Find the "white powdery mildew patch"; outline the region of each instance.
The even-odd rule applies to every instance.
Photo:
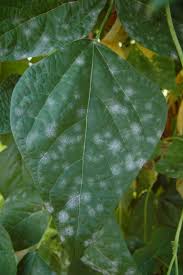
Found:
[[[59,222],[63,224],[63,223],[67,223],[67,222],[69,219],[69,215],[67,211],[61,210],[58,214],[58,218]]]
[[[124,275],[135,275],[136,273],[136,269],[132,268],[129,268],[125,273]]]
[[[144,164],[145,163],[145,159],[141,158],[137,160],[136,159],[136,164],[137,168],[141,168]]]
[[[107,183],[105,181],[101,181],[100,183],[99,181],[99,185],[102,189],[107,187]]]
[[[21,117],[23,115],[24,111],[22,108],[20,108],[16,107],[14,110],[14,112],[17,117]]]
[[[53,122],[53,124],[48,125],[50,124],[48,124],[45,129],[45,135],[49,138],[54,137],[56,134],[56,126]]]
[[[77,115],[80,119],[81,118],[86,114],[86,109],[85,108],[81,108],[77,110]]]
[[[47,210],[50,214],[53,213],[54,210],[52,204],[51,206],[50,202],[46,202],[44,205]]]
[[[91,207],[87,207],[88,209],[88,215],[91,217],[95,217],[96,213],[94,209]]]
[[[102,204],[97,204],[96,209],[98,212],[103,212],[104,210],[104,208]]]
[[[108,147],[112,154],[115,154],[120,151],[121,147],[121,142],[119,140],[115,139],[109,143]]]
[[[152,145],[156,144],[157,140],[156,142],[156,138],[155,140],[154,138],[150,136],[151,137],[147,137],[147,139],[146,139],[148,143],[152,144]]]
[[[133,135],[139,135],[141,133],[141,129],[140,124],[136,123],[132,123],[130,127],[132,131]]]
[[[85,64],[85,60],[84,56],[78,56],[78,57],[75,62],[77,65],[81,66]]]
[[[118,176],[120,174],[121,170],[121,166],[119,164],[115,164],[111,167],[111,171],[114,176]]]
[[[116,103],[112,103],[109,105],[109,109],[113,114],[124,115],[128,114],[128,109],[126,107],[121,105],[122,104]]]
[[[51,159],[49,155],[47,154],[49,153],[46,153],[42,155],[40,159],[40,163],[44,164],[48,164]]]
[[[54,99],[50,97],[48,97],[47,104],[48,106],[53,107],[54,107],[56,103]]]
[[[67,208],[70,209],[74,209],[78,207],[80,200],[79,195],[74,195],[70,197],[66,205]]]
[[[126,88],[125,90],[125,94],[129,97],[133,96],[134,94],[134,90],[131,88]]]
[[[88,192],[84,192],[83,194],[82,192],[81,198],[83,201],[87,203],[87,202],[91,201],[91,194]]]
[[[128,154],[125,159],[125,167],[127,171],[132,171],[136,169],[136,164],[132,155]]]
[[[45,34],[43,34],[41,38],[41,42],[45,43],[45,44],[49,42],[50,40],[49,36],[48,36]]]
[[[74,230],[72,226],[68,226],[64,228],[63,232],[63,236],[65,236],[72,237],[74,234]]]
[[[97,145],[102,144],[103,143],[103,139],[101,134],[95,134],[93,138],[94,143]]]

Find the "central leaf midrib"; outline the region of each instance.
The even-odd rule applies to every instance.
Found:
[[[81,197],[83,186],[84,167],[84,163],[86,147],[87,130],[88,128],[88,116],[90,103],[92,86],[93,67],[94,59],[94,44],[92,44],[92,57],[91,66],[90,81],[89,90],[88,101],[86,113],[86,120],[85,131],[83,147],[82,164],[82,172],[80,188],[79,197],[78,215],[78,220],[76,232],[76,237],[78,236],[80,223],[80,218],[81,212],[80,214],[81,208]]]

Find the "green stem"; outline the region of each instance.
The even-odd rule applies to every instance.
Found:
[[[172,38],[173,41],[175,45],[178,55],[179,56],[182,67],[183,67],[183,52],[178,39],[176,34],[172,19],[170,8],[169,3],[166,7],[166,13],[167,21],[169,28]]]
[[[114,0],[110,0],[108,9],[106,14],[102,22],[97,34],[96,39],[99,40],[104,27],[111,13],[113,6]]]
[[[154,182],[150,185],[150,186],[147,191],[147,194],[145,199],[144,208],[144,242],[148,241],[147,240],[147,220],[148,212],[147,214],[148,210],[148,203],[151,192]]]
[[[178,261],[177,257],[178,249],[180,234],[182,228],[183,220],[183,210],[182,210],[180,218],[177,229],[174,242],[173,243],[173,253],[172,257],[168,270],[167,275],[170,275],[171,273],[172,268],[175,261],[175,266],[176,270],[175,274],[177,275],[179,274],[178,265]]]

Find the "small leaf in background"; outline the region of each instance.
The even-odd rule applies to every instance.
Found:
[[[18,271],[17,275],[37,275],[35,274],[44,275],[55,275],[57,274],[50,269],[50,268],[40,255],[36,252],[30,252],[21,260],[18,266]]]
[[[183,138],[179,137],[175,138],[172,142],[168,147],[167,151],[163,157],[157,162],[156,167],[157,171],[172,178],[183,178],[183,153],[182,155],[183,149]]]
[[[10,123],[10,105],[12,93],[15,85],[19,78],[19,76],[17,75],[10,75],[10,76],[0,83],[0,134],[6,134],[10,132],[11,132]]]
[[[14,252],[12,244],[9,236],[6,230],[0,224],[0,274],[12,275],[16,275],[16,261]]]
[[[176,88],[176,84],[175,80],[176,78],[175,69],[175,65],[173,61],[169,58],[168,57],[164,57],[154,54],[151,59],[144,55],[142,51],[135,46],[132,46],[128,56],[127,61],[135,67],[136,69],[154,82],[158,84],[160,88],[173,90]]]
[[[82,0],[63,3],[63,1],[47,1],[43,0],[41,5],[40,1],[33,1],[33,3],[23,3],[21,9],[17,11],[14,7],[9,7],[8,3],[3,5],[2,9],[0,9],[0,21],[1,25],[0,38],[0,46],[1,50],[0,55],[0,60],[14,60],[46,54],[67,43],[77,40],[86,36],[91,31],[95,24],[98,16],[100,12],[104,7],[106,3],[106,0]],[[7,17],[4,18],[6,13]]]
[[[145,46],[145,47],[150,49],[162,55],[166,55],[173,56],[175,55],[175,47],[172,40],[166,19],[165,11],[164,10],[154,13],[152,9],[149,5],[149,0],[138,0],[140,1],[132,0],[133,1],[126,0],[120,1],[122,0],[117,0],[116,5],[118,12],[118,14],[122,24],[129,35],[138,42]],[[176,17],[177,13],[173,14],[174,22],[176,23],[175,26],[178,36],[181,42],[183,42],[183,37],[181,29],[182,29],[182,21],[179,22],[180,18]]]
[[[4,203],[2,208],[0,210],[0,222],[6,229],[10,235],[15,249],[17,250],[21,250],[31,246],[39,242],[43,234],[47,227],[49,219],[49,215],[47,211],[43,207],[42,201],[36,191],[32,189],[27,187],[28,188],[17,190],[12,195],[8,197]]]

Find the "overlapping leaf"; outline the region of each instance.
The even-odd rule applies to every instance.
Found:
[[[21,156],[18,150],[16,145],[13,140],[11,136],[8,136],[8,145],[6,149],[0,153],[0,191],[6,199],[10,194],[14,194],[15,190],[20,189],[26,186],[26,185],[30,187],[33,186],[33,182],[31,177],[25,166]]]
[[[19,264],[18,273],[20,275],[33,275],[37,274],[42,275],[51,275],[56,274],[56,273],[52,271],[45,261],[40,257],[38,253],[34,252],[30,253],[28,253]]]
[[[154,55],[151,59],[145,56],[141,50],[137,47],[133,47],[130,51],[130,52],[127,59],[136,69],[154,82],[158,84],[160,88],[164,89],[168,89],[172,90],[176,88],[176,84],[175,80],[176,78],[175,69],[175,65],[173,61],[170,58],[157,55]]]
[[[96,22],[98,16],[105,4],[107,0],[87,0],[71,1],[64,3],[60,0],[44,1],[33,0],[25,3],[17,1],[15,1],[15,6],[9,6],[9,3],[2,3],[0,13],[0,21],[1,25],[0,36],[0,59],[3,60],[19,59],[31,56],[37,56],[43,54],[45,54],[66,43],[86,36],[93,27]]]
[[[10,125],[10,104],[12,92],[15,85],[19,78],[19,76],[17,75],[11,75],[2,82],[0,84],[0,134],[3,134],[11,132]]]
[[[15,256],[10,238],[8,234],[5,229],[1,226],[0,227],[0,274],[12,275],[16,275],[16,263]]]
[[[165,12],[166,11],[162,10],[156,13],[152,12],[151,7],[148,0],[142,0],[138,1],[134,0],[130,1],[126,0],[120,1],[122,0],[116,0],[116,3],[118,11],[119,17],[126,30],[131,37],[137,41],[141,43],[146,47],[162,55],[175,55],[175,47],[172,41],[166,18]],[[177,21],[176,14],[177,13],[173,14],[174,22],[178,36],[181,42],[183,42],[182,27],[182,21]]]
[[[39,242],[48,224],[49,216],[48,212],[44,209],[42,201],[36,191],[28,187],[24,189],[17,190],[6,200],[3,206],[0,210],[0,222],[6,229],[10,235],[15,249],[18,250],[24,249],[33,245]]]
[[[182,178],[183,176],[183,154],[182,156],[183,148],[183,139],[179,138],[178,139],[173,141],[171,145],[170,144],[168,150],[166,153],[158,163],[157,162],[156,168],[158,172],[166,175],[173,178]]]
[[[11,124],[16,142],[32,174],[35,181],[45,200],[50,199],[55,212],[56,219],[62,240],[71,245],[72,251],[80,255],[81,243],[91,238],[92,234],[105,224],[106,216],[111,216],[118,201],[144,163],[150,156],[163,130],[166,117],[166,109],[165,102],[157,86],[144,77],[138,74],[129,64],[105,47],[99,44],[85,40],[72,43],[60,52],[59,51],[27,70],[17,85],[14,91],[11,108]]]

